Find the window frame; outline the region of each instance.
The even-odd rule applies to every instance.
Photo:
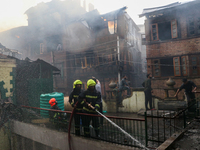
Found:
[[[181,76],[181,72],[180,63],[180,57],[173,57],[173,62],[174,72],[174,76]],[[179,69],[179,74],[176,74],[176,67],[180,68]],[[175,59],[178,59],[178,67],[175,63]]]
[[[178,31],[177,24],[177,20],[175,19],[173,20],[171,20],[171,36],[172,40],[173,38],[177,38],[178,36]],[[173,34],[173,30],[172,26],[173,28],[172,22],[175,21],[176,31],[176,36],[174,37]]]
[[[199,55],[191,55],[190,58],[190,66],[191,64],[190,70],[190,74],[193,76],[198,76],[200,71],[199,70],[199,66],[198,68],[199,62],[199,57],[198,59]],[[197,73],[195,74],[194,75],[192,61],[192,57],[195,57],[196,59],[196,68],[197,66],[196,70],[197,68]]]
[[[153,59],[153,75],[155,77],[161,77],[161,72],[160,63],[160,59]],[[155,68],[155,63],[154,62],[157,61],[158,61],[159,76],[158,74],[158,76],[155,75],[155,71],[156,67]]]
[[[152,41],[157,41],[159,40],[158,29],[158,24],[156,22],[155,24],[151,24],[151,37]],[[153,38],[153,30],[152,26],[155,25],[156,25],[156,31],[157,39],[155,40]]]
[[[200,35],[200,29],[198,29],[200,26],[200,17],[198,16],[189,16],[187,20],[187,33],[188,37],[199,35]],[[193,19],[194,25],[193,24],[194,30],[194,34],[190,34],[190,22],[188,22],[192,19]]]
[[[187,76],[188,74],[187,61],[187,60],[186,56],[182,56],[181,59],[181,64],[182,68],[181,66],[182,74],[183,76]],[[186,73],[185,75],[184,72],[183,66],[185,65],[185,69]],[[184,65],[183,62],[183,58],[185,58],[185,63]]]

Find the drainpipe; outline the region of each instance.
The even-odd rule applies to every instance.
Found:
[[[117,46],[118,60],[118,66],[120,62],[120,54],[119,41],[119,36],[117,36]],[[119,84],[121,79],[120,78],[120,70],[118,68],[118,84]]]

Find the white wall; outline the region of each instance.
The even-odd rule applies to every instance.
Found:
[[[120,107],[118,108],[118,112],[130,113],[137,112],[141,109],[145,109],[145,99],[144,92],[142,91],[134,91],[132,95],[132,97],[124,99],[122,103],[124,107]],[[153,98],[152,101],[153,99],[154,107],[155,109],[159,109],[157,107],[158,99]],[[103,102],[103,110],[106,111],[107,111],[107,106],[105,102]]]

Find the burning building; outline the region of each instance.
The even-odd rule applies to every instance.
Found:
[[[119,76],[126,74],[130,82],[131,87],[140,87],[143,80],[141,76],[142,72],[141,61],[141,38],[138,27],[126,12],[126,6],[115,11],[102,15],[90,5],[90,12],[88,12],[80,5],[79,1],[70,1],[72,0],[64,1],[54,0],[50,2],[38,4],[37,6],[33,7],[26,11],[28,18],[30,35],[29,50],[29,57],[33,59],[40,58],[56,66],[61,72],[60,76],[55,77],[55,89],[68,95],[72,88],[72,84],[74,80],[78,79],[82,80],[84,84],[83,87],[86,88],[86,81],[93,76],[99,79],[102,85],[102,93],[105,97],[106,95],[105,91],[109,89],[108,85],[112,81],[118,84]]]
[[[147,63],[147,71],[152,74],[154,78],[152,82],[152,86],[154,90],[154,94],[164,99],[165,95],[164,89],[166,88],[166,79],[172,78],[176,83],[175,88],[178,88],[182,83],[182,78],[187,78],[194,81],[198,86],[200,71],[199,62],[200,51],[199,46],[200,36],[200,19],[199,10],[200,2],[196,0],[197,1],[192,1],[183,3],[179,3],[179,2],[164,6],[154,8],[144,9],[140,17],[146,16],[145,25],[145,34],[146,38],[145,45],[146,43]],[[182,99],[181,95],[178,99]]]

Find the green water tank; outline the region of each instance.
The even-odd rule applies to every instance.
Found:
[[[55,92],[53,93],[41,94],[40,97],[40,108],[49,109],[50,109],[51,105],[50,107],[49,101],[51,98],[55,98],[58,104],[57,105],[60,109],[64,111],[64,94],[62,93]],[[47,118],[49,117],[49,111],[44,110],[40,110],[40,113],[42,117]]]

